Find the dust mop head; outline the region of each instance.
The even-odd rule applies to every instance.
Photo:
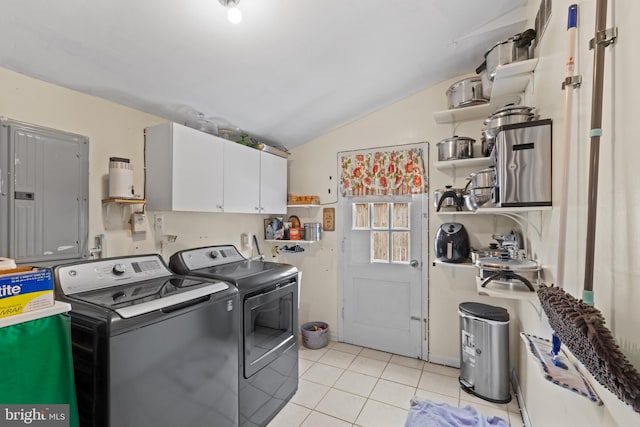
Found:
[[[550,325],[574,356],[581,362],[597,381],[618,397],[622,401],[633,407],[635,411],[640,413],[640,374],[629,362],[616,343],[614,337],[605,325],[605,321],[600,311],[575,298],[558,287],[551,287],[541,286],[537,292],[542,306],[549,320]]]

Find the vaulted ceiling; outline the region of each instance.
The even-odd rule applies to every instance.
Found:
[[[244,15],[241,24],[231,24],[226,18],[226,8],[217,0],[26,0],[6,2],[0,15],[0,66],[52,83],[97,96],[175,121],[195,126],[236,127],[265,142],[290,148],[303,144],[328,131],[449,78],[471,72],[483,61],[483,55],[493,44],[524,29],[528,0],[240,0],[238,6]]]

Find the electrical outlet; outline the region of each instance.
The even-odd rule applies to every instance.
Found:
[[[154,227],[156,231],[157,232],[161,233],[164,229],[164,216],[162,215],[156,215],[155,218]]]
[[[244,250],[248,250],[250,247],[250,242],[249,233],[242,233],[241,236],[241,249]]]

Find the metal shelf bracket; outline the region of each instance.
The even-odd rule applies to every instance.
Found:
[[[592,50],[595,48],[596,43],[603,45],[607,47],[615,43],[618,36],[618,27],[613,27],[596,33],[596,37],[590,40],[589,45],[589,49]]]

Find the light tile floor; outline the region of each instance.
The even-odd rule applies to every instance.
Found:
[[[406,419],[411,398],[415,396],[437,402],[443,402],[460,407],[470,405],[485,415],[495,415],[509,421],[511,427],[522,427],[523,423],[515,396],[509,404],[494,404],[471,395],[461,390],[458,381],[459,370],[414,359],[343,343],[330,342],[328,346],[317,350],[309,350],[300,345],[299,374],[299,389],[291,400],[267,427],[403,427]]]

